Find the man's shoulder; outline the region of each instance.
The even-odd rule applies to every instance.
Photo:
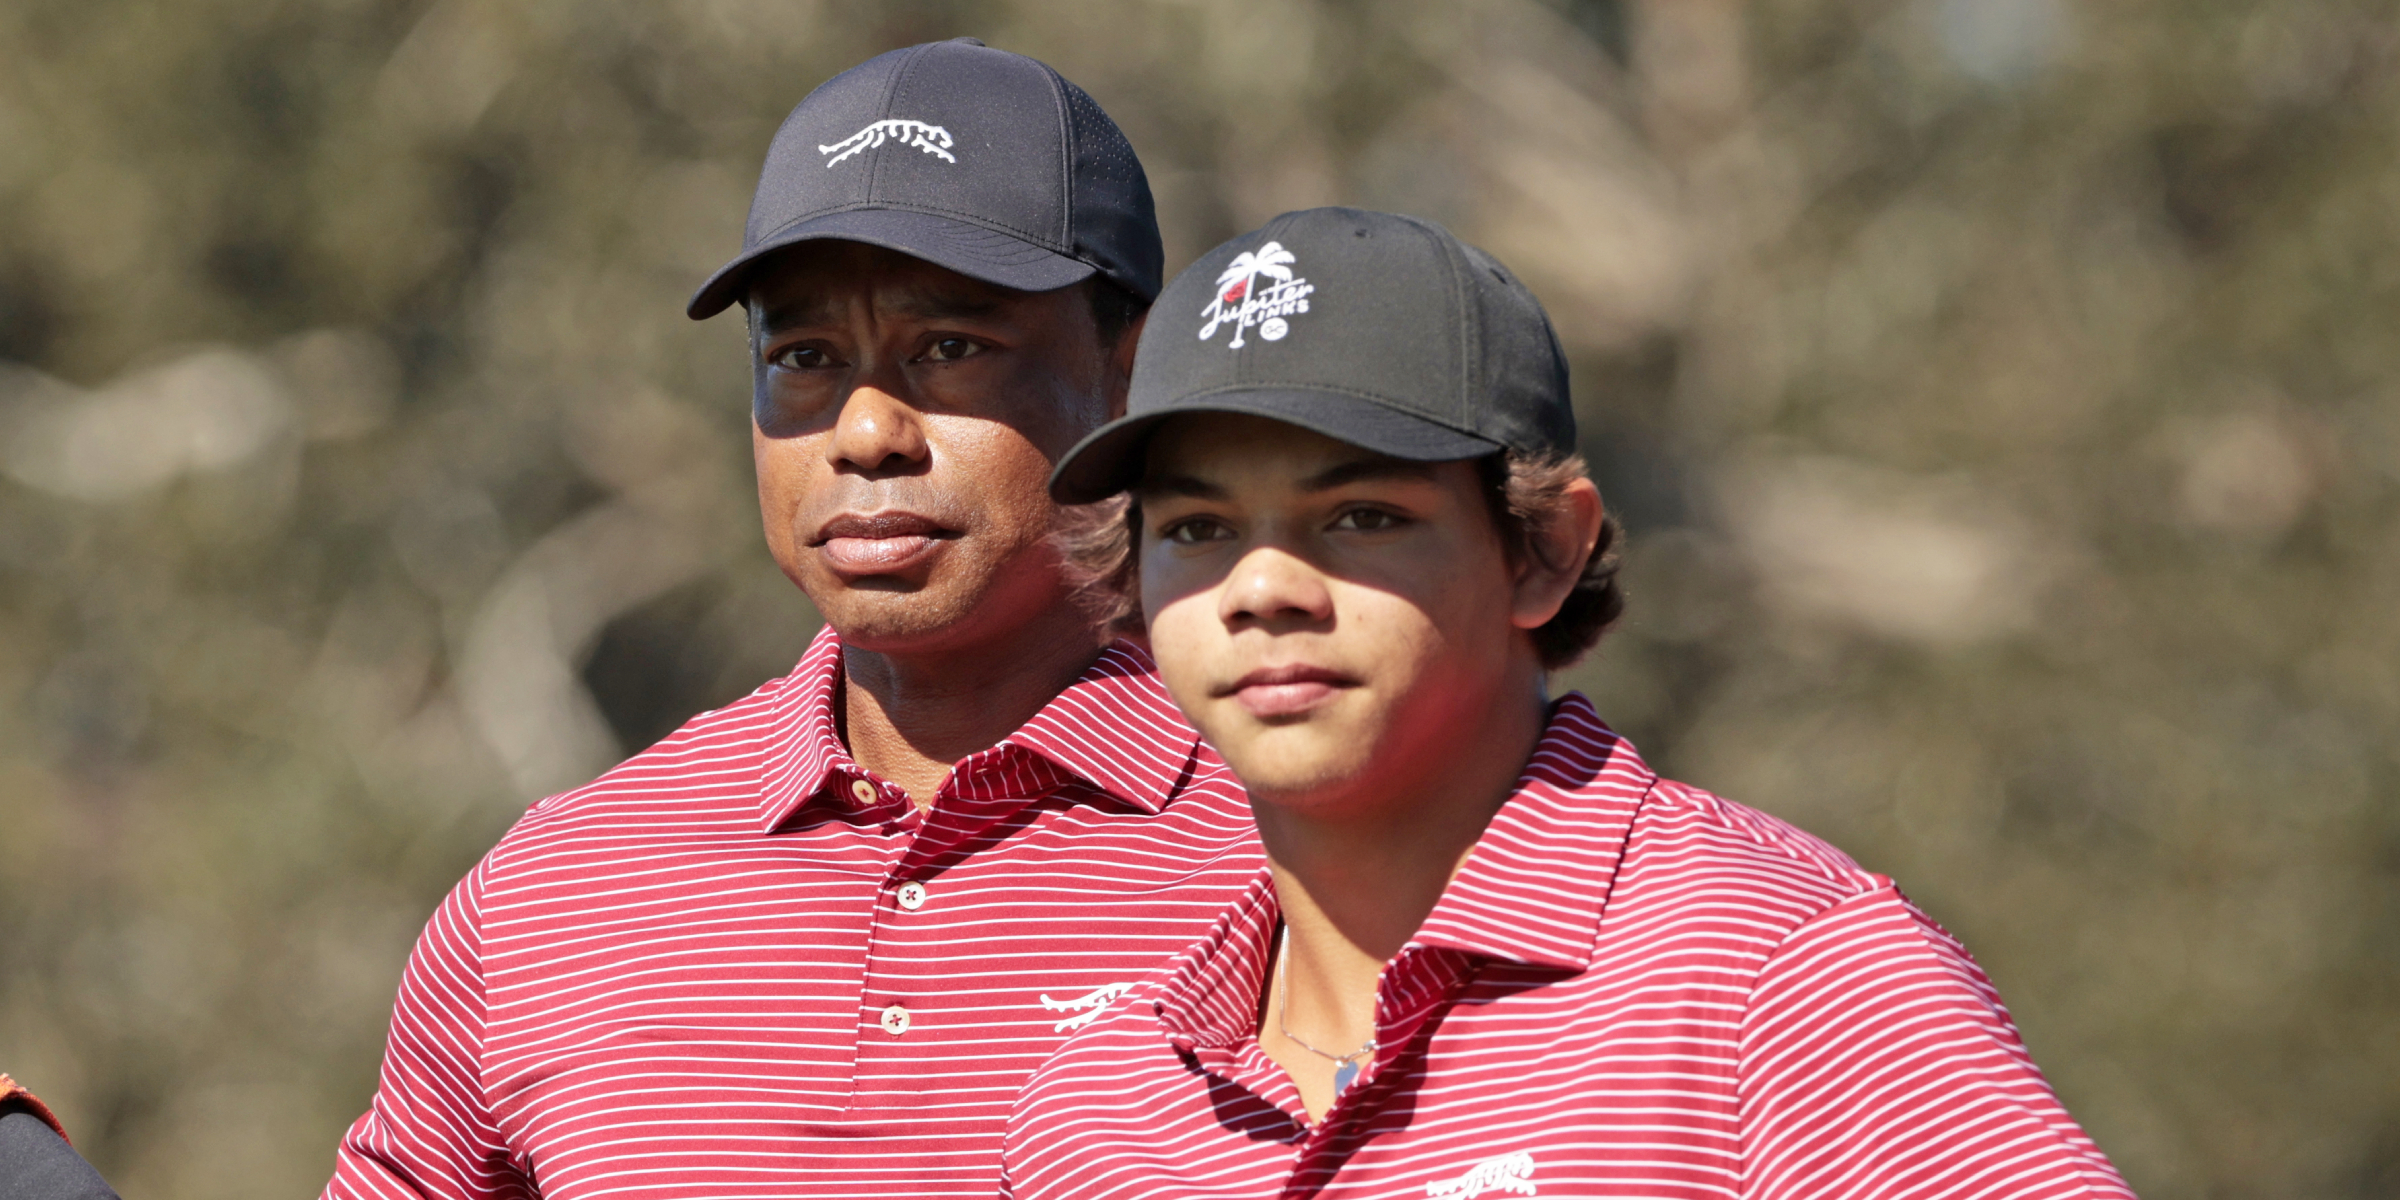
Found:
[[[733,703],[695,715],[668,736],[634,754],[585,785],[536,801],[502,840],[496,854],[528,841],[544,839],[567,831],[612,829],[626,835],[649,829],[681,831],[733,821],[755,824],[761,774],[768,751],[790,720],[784,709],[797,672],[770,680]]]

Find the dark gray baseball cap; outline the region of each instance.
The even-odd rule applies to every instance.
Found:
[[[884,246],[997,286],[1045,292],[1100,275],[1147,301],[1158,294],[1164,261],[1153,201],[1142,167],[1121,131],[1088,94],[1037,60],[964,38],[887,52],[832,78],[807,96],[782,124],[768,151],[747,221],[743,251],[701,285],[686,309],[694,320],[714,316],[745,294],[750,270],[762,256],[803,241],[835,238]]]
[[[1094,432],[1063,457],[1051,476],[1050,493],[1062,503],[1088,503],[1127,489],[1139,480],[1147,440],[1161,422],[1181,412],[1232,412],[1268,417],[1395,457],[1423,462],[1474,458],[1500,451],[1572,453],[1577,442],[1566,360],[1545,312],[1529,290],[1499,262],[1429,220],[1348,208],[1320,208],[1286,214],[1209,252],[1171,281],[1153,308],[1139,342],[1126,415]]]

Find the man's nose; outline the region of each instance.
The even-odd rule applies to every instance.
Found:
[[[1315,625],[1330,620],[1334,609],[1326,578],[1311,564],[1281,547],[1261,546],[1248,552],[1237,564],[1220,594],[1220,616],[1230,628],[1261,625],[1278,627]]]
[[[845,399],[828,447],[828,460],[837,470],[848,469],[866,473],[892,473],[910,470],[924,463],[929,453],[919,414],[910,406],[876,385],[864,384],[854,389]]]

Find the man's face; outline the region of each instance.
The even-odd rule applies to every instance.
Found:
[[[1510,685],[1512,656],[1526,654],[1512,620],[1517,588],[1472,462],[1425,464],[1393,459],[1278,422],[1230,414],[1194,414],[1172,418],[1152,441],[1143,486],[1139,574],[1152,647],[1174,699],[1262,802],[1318,808],[1372,805],[1397,783],[1434,777]]]
[[[754,359],[754,449],[765,530],[773,556],[851,646],[886,653],[934,652],[1003,637],[1064,601],[1059,560],[1046,541],[1054,511],[1045,486],[1054,459],[1105,418],[1123,371],[1099,339],[1083,288],[1028,294],[984,284],[906,255],[855,243],[819,240],[793,248],[763,265],[749,295]]]

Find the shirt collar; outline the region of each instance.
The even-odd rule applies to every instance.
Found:
[[[1607,728],[1582,694],[1572,692],[1554,704],[1547,727],[1514,792],[1495,815],[1413,940],[1414,945],[1445,947],[1495,959],[1581,971],[1589,969],[1600,915],[1616,875],[1637,806],[1658,780],[1629,743]]]
[[[1201,737],[1176,707],[1158,677],[1153,658],[1142,648],[1121,640],[1108,646],[1080,677],[1004,742],[1033,751],[1107,792],[1152,813],[1158,813],[1190,774]]]
[[[1237,1047],[1254,1035],[1280,913],[1270,872],[1263,867],[1248,887],[1219,918],[1207,936],[1173,960],[1156,997],[1154,1011],[1170,1040],[1187,1049],[1223,1050]]]
[[[1629,743],[1607,728],[1583,696],[1572,693],[1554,704],[1545,730],[1514,791],[1493,818],[1409,946],[1457,951],[1471,956],[1578,971],[1589,970],[1602,910],[1615,878],[1636,808],[1658,780]],[[1192,1048],[1232,1048],[1253,1034],[1276,924],[1280,916],[1270,877],[1263,871],[1203,940],[1178,957],[1157,994],[1156,1013],[1169,1037]]]
[[[1117,798],[1151,814],[1161,811],[1191,771],[1199,738],[1166,693],[1148,653],[1128,642],[1111,645],[1068,687],[993,749],[1010,747],[1035,754]],[[766,832],[779,828],[811,800],[822,797],[851,809],[868,807],[841,783],[868,777],[839,737],[835,705],[843,677],[843,646],[830,624],[818,633],[794,671],[779,682],[770,709],[758,815]],[[998,757],[987,751],[973,757],[986,762]]]

